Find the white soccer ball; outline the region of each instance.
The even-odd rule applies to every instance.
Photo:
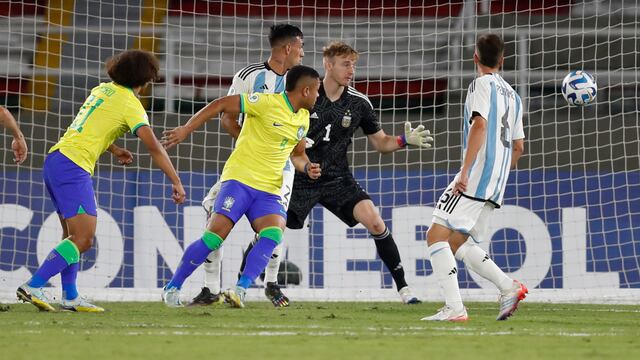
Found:
[[[564,79],[561,90],[564,97],[569,104],[575,106],[585,106],[595,101],[597,90],[596,81],[592,75],[582,70],[571,71]]]

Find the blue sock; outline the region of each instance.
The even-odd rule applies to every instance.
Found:
[[[193,271],[203,263],[212,250],[207,244],[206,239],[201,238],[188,246],[184,253],[180,263],[171,280],[166,286],[166,288],[172,288],[174,287],[180,289],[187,278],[191,275]]]
[[[238,287],[248,288],[259,275],[264,271],[277,244],[277,242],[262,235],[248,254],[246,260],[246,264],[243,272],[237,283]]]
[[[76,283],[77,275],[80,267],[79,263],[75,263],[68,266],[61,271],[61,278],[63,293],[63,297],[67,300],[73,300],[77,298],[79,294],[77,290]]]
[[[49,279],[63,270],[69,265],[78,263],[80,260],[80,251],[78,251],[78,247],[70,239],[64,239],[50,252],[46,259],[31,278],[27,284],[28,285],[35,288],[40,288],[46,285]]]

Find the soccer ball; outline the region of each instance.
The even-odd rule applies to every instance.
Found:
[[[561,90],[564,97],[569,104],[575,106],[582,106],[590,104],[596,99],[597,87],[594,77],[590,74],[581,70],[577,70],[568,74],[563,81]]]

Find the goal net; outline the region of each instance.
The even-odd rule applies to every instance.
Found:
[[[248,64],[267,61],[270,53],[267,38],[270,25],[286,22],[299,26],[304,33],[305,51],[304,63],[322,72],[322,47],[331,40],[344,40],[360,52],[353,87],[369,96],[386,134],[400,134],[405,121],[424,125],[435,133],[435,150],[408,149],[381,156],[359,131],[347,156],[357,179],[370,195],[398,244],[408,283],[422,299],[437,301],[443,299],[426,254],[425,234],[435,202],[460,167],[462,110],[468,86],[475,75],[473,56],[475,36],[488,30],[503,35],[506,45],[503,76],[523,98],[526,151],[508,182],[504,207],[494,212],[483,246],[502,269],[529,287],[533,301],[637,302],[640,294],[640,129],[638,117],[638,1],[523,0],[511,1],[420,1],[354,0],[296,1],[54,0],[0,1],[0,104],[11,109],[27,138],[30,154],[23,166],[12,165],[11,136],[5,132],[0,167],[0,301],[13,301],[15,288],[28,279],[62,236],[59,220],[43,184],[41,168],[48,149],[59,139],[93,86],[108,80],[103,64],[107,57],[125,49],[140,48],[156,53],[161,62],[161,79],[141,96],[157,135],[184,122],[207,102],[226,94],[234,73]],[[170,200],[170,185],[135,137],[128,135],[115,143],[135,152],[135,165],[121,168],[108,154],[101,157],[94,179],[99,211],[95,248],[82,255],[78,284],[81,293],[98,300],[156,300],[177,267],[185,247],[202,235],[206,217],[199,203],[210,186],[215,183],[234,145],[215,118],[170,154],[185,185],[189,201],[178,207]],[[390,275],[376,254],[374,243],[362,225],[350,229],[324,208],[315,207],[304,230],[285,231],[285,273],[280,277],[291,300],[399,300]],[[561,80],[568,72],[580,69],[593,73],[599,86],[596,104],[582,108],[570,108],[560,94]],[[222,270],[222,288],[234,286],[242,254],[254,235],[243,219],[225,242]],[[496,288],[460,263],[459,281],[465,300],[495,300]],[[198,269],[185,285],[185,296],[195,295],[203,283],[203,269]],[[248,296],[262,300],[259,280]],[[49,285],[60,288],[58,276]]]

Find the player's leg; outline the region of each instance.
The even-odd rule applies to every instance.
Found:
[[[66,311],[81,312],[103,312],[104,309],[91,303],[83,297],[79,295],[76,284],[77,277],[79,269],[79,261],[71,264],[61,271],[61,278],[63,290],[63,295],[61,303],[61,309]],[[80,214],[72,217],[65,220],[70,236],[69,237],[77,246],[80,252],[83,253],[90,249],[93,244],[93,240],[97,223],[97,217],[89,214],[89,210],[87,214]]]
[[[246,215],[252,226],[258,233],[259,238],[247,256],[244,269],[236,285],[235,291],[231,290],[227,291],[227,299],[233,307],[244,307],[244,299],[247,289],[264,270],[275,248],[282,240],[283,231],[286,224],[286,213],[278,195],[255,190],[255,198],[253,203],[246,213]]]
[[[203,266],[205,272],[204,277],[204,285],[199,294],[195,296],[190,304],[191,306],[208,305],[221,302],[223,298],[220,293],[221,283],[221,263],[223,255],[223,247],[220,247],[209,254],[204,263]],[[202,205],[207,214],[207,220],[213,215],[213,207],[221,186],[221,182],[217,181],[210,189],[205,197],[202,201]]]
[[[500,301],[500,309],[497,320],[505,320],[514,313],[518,306],[519,302],[525,298],[528,290],[524,285],[508,276],[501,270],[484,250],[477,245],[484,237],[486,228],[486,224],[493,209],[493,205],[485,204],[485,205],[475,227],[469,232],[473,235],[469,239],[465,236],[453,236],[449,239],[449,243],[454,254],[457,259],[464,262],[466,267],[493,283],[499,289],[501,294]]]
[[[436,222],[436,216],[433,221],[427,232],[427,244],[434,275],[435,275],[443,291],[445,299],[445,306],[438,311],[435,315],[423,318],[422,320],[437,321],[466,321],[468,317],[462,301],[458,285],[457,268],[455,259],[449,245],[448,240],[455,233],[452,230]]]
[[[50,279],[70,266],[77,266],[81,253],[90,248],[95,232],[97,209],[90,174],[78,166],[59,152],[55,152],[47,156],[43,169],[43,175],[48,192],[60,217],[66,220],[68,236],[53,249],[29,281],[16,290],[18,298],[33,304],[41,310],[50,311],[54,310],[47,295],[42,289]]]
[[[405,274],[398,248],[391,233],[382,219],[372,201],[367,198],[358,202],[353,209],[353,216],[357,221],[365,226],[373,238],[379,256],[391,274],[397,289],[404,303],[409,304],[416,304],[421,302],[417,297],[413,295],[405,279]]]
[[[281,241],[275,248],[265,269],[265,277],[264,281],[265,285],[265,295],[272,303],[276,307],[288,307],[290,302],[287,296],[285,296],[277,282],[278,274],[282,258],[283,248],[283,244]],[[283,180],[280,195],[282,204],[286,213],[288,207],[291,197],[295,173],[295,168],[289,159],[283,172]]]
[[[216,200],[214,206],[214,215],[210,218],[207,228],[201,237],[186,248],[178,267],[169,283],[163,288],[163,300],[167,306],[174,307],[182,306],[180,299],[180,290],[184,282],[192,273],[195,269],[201,265],[212,251],[219,248],[237,221],[244,213],[252,201],[251,196],[246,187],[236,181],[231,180],[223,183],[219,195]]]

